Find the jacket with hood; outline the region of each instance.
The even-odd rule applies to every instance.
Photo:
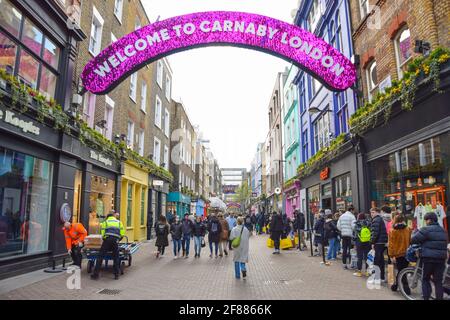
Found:
[[[336,222],[332,219],[327,219],[325,220],[324,229],[325,239],[328,240],[335,238],[337,238],[339,234],[339,232],[336,226]]]
[[[392,228],[389,233],[388,240],[388,255],[395,258],[400,257],[404,257],[408,248],[410,244],[411,234],[411,229],[404,223],[396,223]]]
[[[209,242],[214,242],[212,243],[219,242],[220,242],[220,239],[222,228],[221,224],[218,218],[216,217],[212,217],[208,224],[207,228],[208,230],[208,238]],[[214,232],[213,230],[214,228]]]
[[[436,222],[424,227],[419,230],[413,235],[411,240],[411,244],[420,244],[422,249],[421,255],[424,260],[445,260],[447,257],[447,247],[448,239],[447,232]]]
[[[185,219],[181,222],[182,226],[182,233],[184,237],[190,237],[192,234],[194,225],[192,221],[188,218],[189,219]]]
[[[272,216],[272,220],[270,224],[270,232],[273,233],[282,233],[284,230],[283,218],[282,217],[280,214],[277,214]]]
[[[351,237],[353,236],[353,232],[354,224],[356,221],[355,215],[348,211],[341,216],[340,217],[337,224],[337,227],[340,232],[342,237]]]
[[[370,246],[370,241],[366,243],[361,243],[359,236],[363,227],[368,227],[369,229],[371,228],[371,224],[369,220],[367,219],[363,219],[365,220],[358,220],[355,222],[354,229],[354,237],[355,243],[356,245],[369,244]]]

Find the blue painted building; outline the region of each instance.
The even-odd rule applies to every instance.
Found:
[[[304,163],[322,149],[328,146],[340,134],[349,132],[348,118],[355,112],[357,100],[353,88],[342,92],[333,92],[327,89],[315,78],[300,70],[294,80],[298,88],[300,163]],[[329,208],[333,210],[345,209],[349,204],[354,204],[355,200],[352,196],[352,191],[357,192],[356,163],[356,157],[350,142],[348,142],[349,150],[341,156],[314,173],[300,180],[300,209],[304,212],[315,213],[321,208]],[[306,0],[301,2],[294,23],[322,38],[344,54],[348,58],[352,58],[353,52],[349,2],[345,0]],[[330,173],[320,177],[320,172],[325,169]]]

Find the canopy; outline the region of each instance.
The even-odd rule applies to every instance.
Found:
[[[226,211],[227,207],[226,205],[220,198],[216,197],[212,197],[209,199],[210,203],[210,208],[218,209],[224,211]]]

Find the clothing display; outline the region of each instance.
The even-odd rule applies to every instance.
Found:
[[[415,220],[416,218],[416,225],[417,229],[419,229],[426,225],[423,219],[426,213],[427,213],[426,208],[422,203],[418,203],[420,204],[415,208],[414,215]]]
[[[446,228],[446,224],[444,224],[444,219],[446,219],[446,214],[443,206],[439,203],[438,202],[435,212],[437,214],[438,218],[438,222],[441,227]]]

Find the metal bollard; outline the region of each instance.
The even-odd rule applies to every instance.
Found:
[[[62,268],[56,268],[56,260],[57,259],[53,258],[52,263],[52,267],[50,268],[45,269],[44,272],[47,273],[60,273],[64,271]]]

